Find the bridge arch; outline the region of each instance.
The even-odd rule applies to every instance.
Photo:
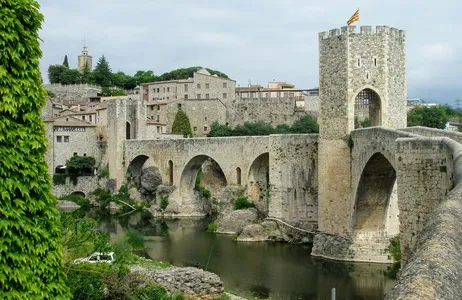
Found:
[[[147,155],[142,154],[137,156],[131,160],[127,169],[126,176],[127,181],[133,183],[137,186],[141,185],[140,184],[140,177],[142,174],[143,169],[145,169],[149,167],[153,167],[158,169],[158,167],[154,160],[154,159]],[[160,174],[162,174],[160,171],[159,169]]]
[[[227,185],[229,181],[224,172],[223,165],[216,160],[212,157],[208,155],[200,154],[202,155],[197,155],[189,159],[182,171],[180,179],[179,193],[182,200],[190,201],[195,199],[194,190],[196,183],[197,176],[199,171],[206,160],[210,159],[217,164],[219,168],[223,175],[225,181],[225,185]]]
[[[269,191],[270,182],[269,181],[269,151],[261,154],[255,158],[250,166],[248,173],[248,191],[249,199],[255,203],[260,202],[265,200]],[[265,204],[266,210],[268,209]]]
[[[354,94],[354,117],[362,120],[367,118],[369,121],[369,126],[381,126],[383,122],[382,121],[382,109],[383,105],[382,101],[383,97],[381,97],[379,92],[371,86],[363,86],[362,88],[357,90]]]
[[[358,232],[367,232],[384,234],[388,236],[396,235],[399,231],[398,207],[397,198],[396,171],[392,164],[382,153],[376,152],[368,160],[361,174],[359,182],[356,190],[353,220],[353,233]]]

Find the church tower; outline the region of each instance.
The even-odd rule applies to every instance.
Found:
[[[82,51],[82,55],[78,56],[78,69],[81,73],[82,72],[84,71],[86,64],[91,72],[92,69],[92,55],[91,57],[88,53],[88,48],[85,46],[84,46]]]

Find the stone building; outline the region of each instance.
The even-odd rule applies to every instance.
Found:
[[[331,234],[345,235],[350,232],[348,217],[350,198],[351,180],[350,175],[351,163],[350,148],[347,142],[351,132],[354,128],[354,121],[358,107],[367,115],[371,126],[384,126],[392,128],[406,128],[406,104],[405,35],[404,31],[384,26],[377,26],[374,31],[371,26],[361,26],[360,31],[356,32],[356,25],[319,33],[320,87],[320,93],[321,103],[318,120],[320,128],[319,145],[319,182],[324,182],[319,187],[319,231]]]
[[[203,99],[219,99],[226,102],[234,98],[235,92],[235,81],[230,79],[218,77],[217,75],[211,75],[205,68],[193,73],[193,78],[186,79],[146,83],[141,84],[141,88],[143,91],[143,100],[154,101],[174,99],[185,99],[183,100],[196,99],[200,100]]]
[[[88,67],[89,71],[92,71],[92,56],[89,55],[88,48],[85,46],[84,45],[82,52],[83,53],[79,56],[78,57],[78,69],[81,73],[86,68],[84,67]]]

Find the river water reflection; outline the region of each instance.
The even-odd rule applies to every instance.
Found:
[[[197,266],[218,274],[224,283],[226,288],[241,295],[278,299],[330,299],[331,288],[336,288],[337,299],[380,299],[394,285],[394,280],[388,279],[385,274],[389,266],[380,264],[356,264],[336,262],[310,257],[311,246],[293,245],[282,243],[236,243],[231,236],[216,235],[205,231],[209,220],[201,219],[180,219],[159,221],[152,218],[148,214],[137,213],[121,217],[98,217],[102,229],[110,233],[112,239],[130,229],[135,230],[146,236],[145,243],[148,257],[155,260],[167,261],[177,266]]]

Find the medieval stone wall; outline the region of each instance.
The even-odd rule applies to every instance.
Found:
[[[101,93],[101,87],[92,85],[82,84],[73,84],[69,85],[55,84],[45,84],[44,87],[47,91],[53,92],[56,96],[55,98],[59,103],[59,101],[72,100],[86,100],[90,97],[96,97],[98,93]]]

